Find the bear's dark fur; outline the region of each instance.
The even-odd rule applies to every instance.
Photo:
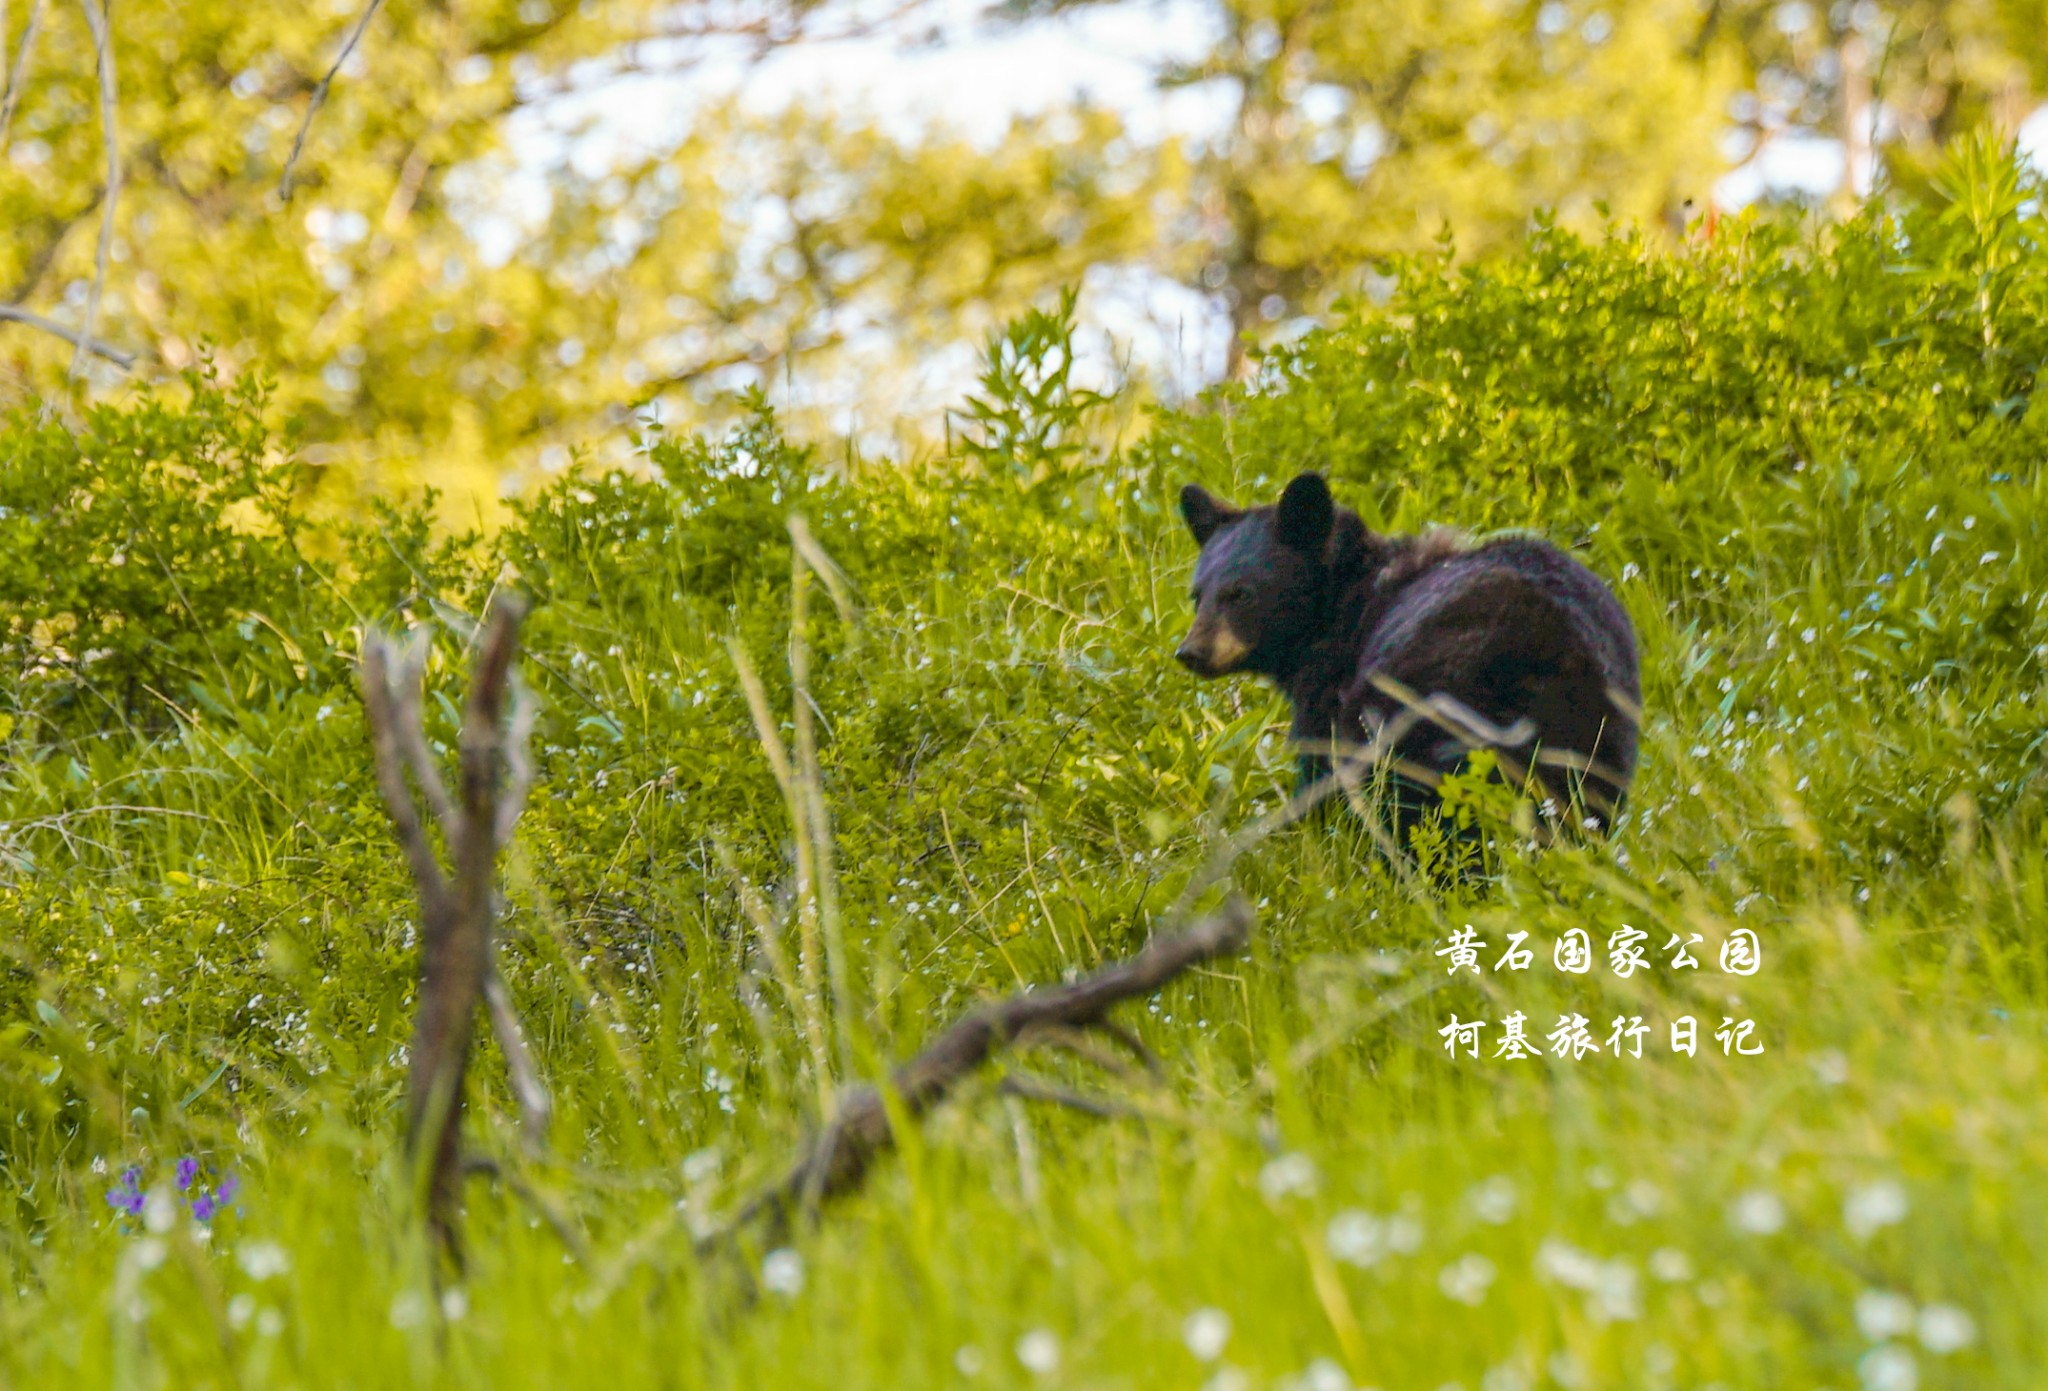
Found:
[[[1637,646],[1629,617],[1607,587],[1585,566],[1546,541],[1514,535],[1470,545],[1449,531],[1408,538],[1376,535],[1350,510],[1336,507],[1324,479],[1309,472],[1293,479],[1277,504],[1238,510],[1191,484],[1181,492],[1181,511],[1201,548],[1193,583],[1196,618],[1176,657],[1200,677],[1250,671],[1271,678],[1293,702],[1292,736],[1306,749],[1303,774],[1316,777],[1330,767],[1325,749],[1365,745],[1407,705],[1397,692],[1450,697],[1495,726],[1533,725],[1533,736],[1496,745],[1509,767],[1533,773],[1553,795],[1578,801],[1600,827],[1617,811],[1635,768],[1640,697]],[[1438,722],[1415,721],[1391,751],[1400,764],[1438,776],[1459,766],[1471,745]]]

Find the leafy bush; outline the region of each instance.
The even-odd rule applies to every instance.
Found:
[[[224,389],[196,373],[188,377],[189,401],[176,407],[146,393],[132,408],[97,407],[75,434],[54,419],[19,410],[0,429],[0,636],[7,666],[61,681],[90,675],[112,699],[115,718],[135,709],[145,687],[170,685],[190,676],[225,677],[223,654],[216,645],[238,621],[272,622],[268,614],[285,610],[300,581],[291,465],[276,452],[263,418],[266,391],[259,381]]]

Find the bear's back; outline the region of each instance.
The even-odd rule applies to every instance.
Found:
[[[1380,596],[1382,607],[1366,630],[1345,705],[1387,717],[1400,707],[1375,678],[1390,679],[1421,697],[1445,693],[1503,727],[1525,718],[1534,722],[1541,745],[1587,757],[1618,774],[1610,791],[1617,796],[1633,770],[1640,689],[1636,639],[1627,613],[1606,585],[1584,565],[1556,546],[1532,537],[1511,534],[1456,552],[1441,549]]]
[[[1637,645],[1631,620],[1612,592],[1590,569],[1559,547],[1533,536],[1509,535],[1440,556],[1400,583],[1368,631],[1360,658],[1361,672],[1438,637],[1464,644],[1481,635],[1511,649],[1526,650],[1546,641],[1563,644],[1557,656],[1568,662],[1575,656],[1593,666],[1602,678],[1632,700],[1640,700]]]

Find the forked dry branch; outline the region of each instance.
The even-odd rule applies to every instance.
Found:
[[[876,1087],[861,1087],[843,1095],[834,1113],[781,1178],[747,1201],[730,1223],[700,1242],[700,1254],[712,1255],[741,1239],[776,1245],[799,1218],[814,1212],[827,1200],[857,1188],[876,1159],[895,1145],[890,1101],[911,1121],[935,1108],[1001,1050],[1034,1033],[1050,1031],[1098,1031],[1122,1041],[1108,1014],[1119,1003],[1151,994],[1194,965],[1240,950],[1248,939],[1254,915],[1246,901],[1236,897],[1180,933],[1156,937],[1138,954],[1063,986],[1025,991],[976,1009],[938,1035],[887,1079],[888,1097]],[[1027,1085],[1012,1089],[1073,1105],[1077,1098],[1050,1096]]]
[[[464,1089],[476,1013],[485,1006],[505,1057],[529,1147],[540,1145],[549,1115],[548,1098],[495,965],[495,869],[498,853],[510,837],[531,777],[525,751],[534,706],[513,680],[512,666],[525,605],[514,597],[499,595],[484,621],[459,739],[459,801],[449,793],[427,745],[421,710],[425,647],[419,640],[400,646],[375,633],[363,645],[362,678],[379,787],[416,885],[421,907],[421,986],[409,1074],[407,1152],[420,1186],[428,1228],[438,1248],[460,1265],[462,1255],[456,1216],[464,1167],[460,1138]],[[451,869],[444,871],[407,782],[408,770],[448,847]]]

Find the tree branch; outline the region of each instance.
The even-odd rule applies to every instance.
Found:
[[[1004,1095],[1063,1106],[1095,1117],[1107,1119],[1144,1117],[1144,1113],[1137,1108],[1112,1099],[1090,1096],[1029,1075],[1013,1073],[1004,1077],[997,1085],[998,1092]]]
[[[439,917],[448,890],[405,779],[405,761],[401,751],[400,701],[391,687],[390,643],[380,634],[372,634],[365,643],[361,661],[363,694],[377,781],[389,816],[415,882],[427,918]]]
[[[445,841],[452,851],[461,833],[461,817],[427,745],[424,730],[423,691],[427,643],[423,634],[417,634],[398,652],[397,669],[393,684],[394,724],[399,749],[419,788],[430,815],[441,827]]]
[[[281,177],[278,195],[282,203],[289,204],[294,190],[294,174],[313,121],[327,98],[334,78],[357,46],[369,24],[382,4],[382,0],[370,0],[345,38],[331,67],[313,90],[305,116],[297,133]]]
[[[108,360],[124,370],[132,370],[138,355],[119,348],[15,305],[0,304],[0,321],[14,322],[43,331]]]
[[[1030,1029],[1092,1028],[1118,1003],[1153,993],[1193,965],[1238,950],[1248,938],[1254,915],[1243,899],[1235,898],[1182,933],[1154,938],[1136,957],[1109,965],[1067,986],[1027,991],[977,1009],[941,1033],[890,1076],[888,1087],[903,1113],[914,1120],[934,1108],[993,1055]],[[705,1254],[757,1227],[767,1242],[779,1241],[800,1214],[858,1187],[875,1160],[895,1145],[888,1107],[880,1090],[864,1086],[845,1095],[832,1121],[818,1133],[783,1177],[746,1202],[731,1223],[699,1244]]]
[[[521,744],[533,723],[523,700],[504,718],[524,601],[500,594],[487,615],[460,733],[460,803],[452,803],[426,748],[420,725],[421,649],[401,654],[394,666],[390,641],[374,634],[363,649],[363,685],[378,783],[419,891],[422,908],[421,982],[409,1073],[407,1149],[423,1192],[427,1224],[439,1249],[460,1267],[462,1255],[456,1223],[463,1167],[460,1146],[464,1086],[479,1004],[486,1007],[499,1038],[529,1144],[537,1149],[551,1109],[494,961],[495,869],[498,850],[511,833],[530,771]],[[454,868],[442,872],[404,775],[408,764],[443,823]]]
[[[94,39],[107,172],[101,224],[95,255],[95,272],[88,293],[82,325],[67,375],[67,386],[76,381],[95,329],[109,261],[121,178],[117,115],[117,77],[112,52],[110,24],[99,0],[80,0]]]
[[[538,1148],[544,1138],[551,1115],[551,1100],[526,1043],[517,1011],[494,959],[488,969],[484,983],[484,1001],[505,1062],[514,1095],[520,1109],[522,1131],[530,1148]]]
[[[19,101],[27,69],[38,34],[46,0],[36,0],[29,13],[22,40],[5,80],[4,97],[0,97],[0,155],[6,152],[9,127]]]

